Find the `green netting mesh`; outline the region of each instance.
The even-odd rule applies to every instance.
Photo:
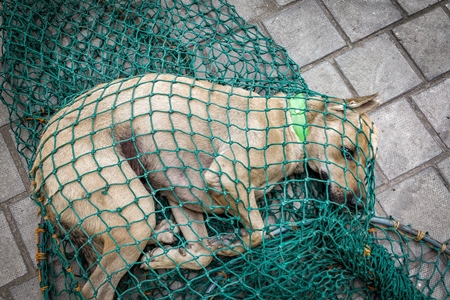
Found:
[[[372,125],[367,118],[356,118],[356,112],[339,100],[309,90],[300,75],[298,67],[279,46],[248,24],[225,1],[10,1],[4,0],[1,14],[1,99],[8,107],[19,153],[24,157],[30,169],[35,192],[32,196],[42,211],[43,221],[37,229],[38,263],[41,289],[46,299],[83,299],[82,292],[101,298],[146,299],[213,299],[336,299],[403,299],[450,298],[448,250],[422,234],[384,219],[374,218],[374,146]],[[288,120],[300,120],[295,114],[305,115],[306,124],[296,124],[296,129],[309,131],[306,141],[294,144]],[[261,237],[260,245],[249,246],[249,233]],[[306,101],[306,107],[290,107],[292,98]],[[256,194],[256,203],[248,210],[250,194]],[[291,175],[293,163],[304,170]],[[271,177],[272,169],[280,169],[281,175]],[[259,215],[262,221],[261,228],[254,229]],[[306,154],[293,156],[293,148]]]

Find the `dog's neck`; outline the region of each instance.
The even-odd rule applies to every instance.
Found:
[[[300,142],[304,142],[308,134],[308,130],[306,112],[307,108],[306,101],[304,94],[299,94],[294,97],[289,99],[289,108],[292,120],[292,125],[295,132],[300,141]]]

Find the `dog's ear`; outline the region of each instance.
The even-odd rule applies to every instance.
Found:
[[[374,124],[372,129],[373,131],[372,137],[371,135],[371,140],[372,148],[374,152],[374,158],[376,158],[378,157],[378,153],[377,149],[378,145],[378,139],[379,135],[377,127]]]
[[[352,98],[347,98],[345,101],[347,106],[351,108],[360,114],[363,114],[368,112],[378,106],[381,102],[377,99],[378,97],[378,93],[372,95],[360,97]],[[328,108],[337,110],[342,111],[344,108],[344,103],[335,103],[330,105],[329,104]]]

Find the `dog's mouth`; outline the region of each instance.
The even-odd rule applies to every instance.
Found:
[[[338,184],[331,181],[328,173],[324,171],[317,172],[308,166],[308,174],[310,174],[310,177],[316,178],[321,180],[320,183],[323,184],[323,191],[328,191],[330,200],[338,204],[345,204],[350,210],[355,211],[359,211],[365,208],[365,204],[364,206],[365,201],[364,197],[355,197],[354,192],[350,191],[345,192],[345,189],[342,189]]]
[[[309,177],[316,178],[323,180],[328,180],[328,175],[327,173],[323,171],[321,172],[317,172],[308,165],[307,166],[307,170],[306,174],[310,175],[309,176]]]

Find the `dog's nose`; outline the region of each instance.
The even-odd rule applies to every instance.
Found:
[[[364,206],[362,199],[360,200],[362,201],[357,201],[357,199],[352,195],[354,194],[348,193],[346,199],[347,197],[346,202],[347,206],[352,210],[357,210],[355,209],[361,210],[365,207]]]

